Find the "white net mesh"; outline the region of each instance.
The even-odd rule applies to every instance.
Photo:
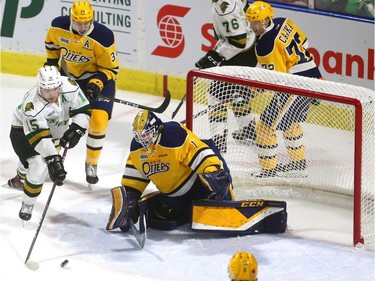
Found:
[[[188,79],[192,90],[188,92],[187,103],[191,105],[192,111],[187,110],[187,123],[200,138],[212,138],[221,151],[231,171],[236,188],[243,187],[256,190],[287,193],[291,196],[298,194],[288,186],[310,190],[311,195],[324,202],[327,194],[337,194],[337,198],[347,197],[349,204],[353,204],[353,197],[360,199],[354,204],[355,228],[355,243],[362,241],[373,243],[374,231],[374,177],[375,167],[374,92],[366,88],[248,67],[226,66],[190,72],[192,79]],[[362,106],[362,118],[356,121],[356,116]],[[355,151],[363,150],[359,158],[355,160]],[[360,102],[356,106],[354,98]],[[357,196],[354,190],[360,191]],[[305,191],[302,196],[307,196]]]

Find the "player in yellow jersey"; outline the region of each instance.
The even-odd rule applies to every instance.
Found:
[[[87,146],[87,151],[85,167],[86,173],[86,180],[89,184],[96,184],[99,180],[97,174],[97,166],[104,142],[105,134],[113,109],[113,102],[100,98],[100,94],[107,97],[114,97],[116,88],[116,78],[119,68],[118,58],[116,52],[115,40],[113,32],[103,25],[94,21],[94,11],[88,1],[77,1],[73,3],[70,16],[60,16],[54,19],[47,33],[45,40],[45,45],[47,53],[47,65],[60,65],[60,70],[63,75],[75,80],[80,86],[90,101],[92,112],[86,146]]]
[[[296,96],[283,93],[275,93],[274,97],[261,115],[259,120],[256,125],[258,156],[259,161],[262,171],[252,174],[257,177],[290,176],[302,177],[307,176],[306,170],[305,147],[302,140],[303,136],[302,128],[299,123],[305,121],[311,99],[300,96]],[[249,6],[246,12],[246,17],[250,24],[251,28],[258,38],[256,45],[256,53],[259,66],[265,69],[320,79],[322,78],[321,74],[308,50],[308,41],[306,35],[288,18],[273,18],[273,9],[268,3],[260,1],[256,1]],[[276,134],[276,130],[281,130],[287,147],[288,153],[290,159],[289,163],[278,164],[276,160],[278,142]]]
[[[148,208],[149,217],[155,218],[158,227],[173,226],[177,224],[185,223],[191,220],[192,201],[198,199],[225,200],[234,200],[231,176],[223,158],[213,142],[203,141],[180,123],[174,121],[163,122],[152,112],[142,109],[136,116],[133,123],[134,137],[130,146],[130,154],[127,159],[124,173],[122,177],[121,186],[112,189],[113,203],[112,211],[106,229],[111,230],[119,227],[123,231],[128,231],[130,217],[137,216],[138,200],[150,182],[154,183],[158,190],[149,201],[152,206]]]

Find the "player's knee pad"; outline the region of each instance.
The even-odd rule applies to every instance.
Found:
[[[263,146],[265,145],[272,146],[277,144],[277,140],[276,131],[260,120],[261,121],[257,122],[255,129],[257,137],[257,143]]]
[[[171,230],[175,229],[179,226],[191,221],[190,215],[182,214],[164,204],[161,195],[159,191],[154,192],[149,194],[142,197],[139,203],[139,208],[141,213],[143,212],[146,216],[146,222],[148,227],[157,229],[166,230]]]
[[[210,123],[215,122],[226,122],[228,117],[227,107],[224,105],[218,105],[216,106],[209,106],[209,114],[208,112],[209,121]]]
[[[95,135],[104,135],[108,125],[109,117],[107,112],[101,109],[92,109],[90,121],[90,124],[89,133]]]
[[[48,171],[47,166],[44,159],[41,155],[36,155],[27,159],[29,165],[27,173],[27,181],[28,181],[34,184],[43,184],[47,175]]]

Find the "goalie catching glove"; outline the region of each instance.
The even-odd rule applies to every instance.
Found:
[[[61,155],[56,154],[58,155],[53,155],[45,157],[45,161],[47,165],[50,178],[54,183],[59,186],[63,185],[63,181],[65,180],[67,172],[64,169],[64,168]]]
[[[200,69],[204,69],[212,67],[221,65],[226,59],[220,55],[220,54],[213,50],[209,50],[205,56],[201,58],[198,62],[195,63],[195,66]]]
[[[120,186],[114,188],[111,190],[112,198],[112,207],[109,219],[105,230],[112,230],[116,228],[120,227],[121,231],[126,232],[130,229],[130,220],[131,218],[135,224],[138,220],[139,215],[138,202],[141,195],[139,191],[129,187]]]
[[[60,140],[60,144],[62,147],[66,147],[69,143],[69,148],[71,148],[75,147],[78,143],[81,137],[85,134],[86,130],[75,123],[72,123],[69,127],[68,131],[67,129],[64,134]]]

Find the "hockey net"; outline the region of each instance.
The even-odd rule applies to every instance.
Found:
[[[375,185],[374,180],[375,162],[374,95],[374,91],[366,88],[254,68],[234,66],[225,66],[201,70],[192,70],[187,75],[187,90],[186,125],[201,138],[213,138],[230,168],[235,187],[245,187],[254,191],[259,190],[259,196],[264,196],[265,192],[298,197],[311,197],[315,200],[330,204],[338,204],[343,197],[343,202],[348,199],[353,209],[353,243],[374,243],[374,195]],[[296,173],[277,173],[268,177],[256,177],[261,168],[258,155],[261,150],[267,157],[267,148],[259,146],[249,125],[254,122],[258,123],[264,111],[277,94],[281,100],[284,96],[298,98],[306,101],[309,97],[307,114],[298,123],[302,129],[303,138],[296,141],[293,136],[284,137],[280,128],[276,126],[277,146],[276,158],[277,166],[290,163],[290,151],[302,144],[305,148],[306,166],[296,168]],[[287,123],[290,115],[286,114],[277,119]],[[297,188],[308,192],[295,192]]]

